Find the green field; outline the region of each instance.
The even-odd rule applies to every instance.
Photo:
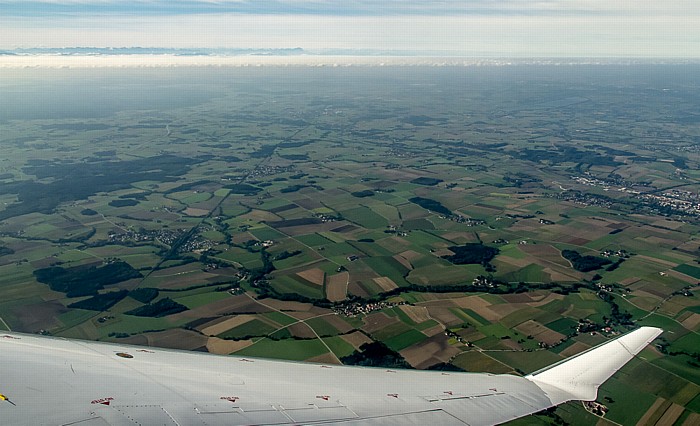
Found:
[[[685,265],[679,265],[673,269],[677,271],[690,276],[697,279],[700,279],[700,268],[698,267],[693,266],[684,264]]]
[[[310,283],[295,276],[285,276],[278,276],[273,283],[274,288],[281,293],[288,293],[297,294],[312,298],[321,298],[323,294],[323,287],[321,286]]]
[[[182,297],[176,297],[172,299],[184,305],[190,309],[209,304],[225,298],[230,297],[227,292],[214,292],[210,291],[210,292]]]
[[[352,209],[346,210],[340,212],[343,216],[345,218],[350,221],[358,224],[369,229],[380,229],[386,227],[388,223],[387,219],[374,212],[370,208],[363,206]]]
[[[217,336],[224,339],[239,339],[246,338],[250,336],[265,336],[275,331],[276,328],[260,320],[255,319],[222,333]]]
[[[366,264],[379,275],[388,277],[398,285],[401,286],[406,285],[406,281],[404,277],[409,271],[406,267],[391,257],[373,257],[362,260]]]
[[[384,340],[384,342],[387,346],[393,350],[398,351],[402,350],[406,348],[422,341],[426,339],[426,336],[418,331],[413,329],[412,329],[393,337]]]
[[[327,353],[326,347],[318,340],[296,340],[290,339],[277,341],[273,341],[268,339],[262,339],[253,345],[236,352],[236,355],[294,360],[304,360]]]

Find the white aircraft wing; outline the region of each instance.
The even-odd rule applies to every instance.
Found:
[[[662,332],[659,328],[643,327],[565,361],[525,377],[500,375],[353,367],[277,361],[62,339],[12,333],[0,334],[0,425],[251,425],[318,424],[371,425],[388,424],[479,425],[496,424],[534,413],[569,400],[595,398],[599,386]]]

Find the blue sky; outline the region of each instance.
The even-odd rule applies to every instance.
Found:
[[[129,1],[107,0],[0,0],[0,50],[24,47],[119,47],[282,48],[299,47],[313,51],[332,49],[407,51],[419,54],[446,54],[481,57],[647,57],[700,58],[700,7],[697,0],[444,0],[440,1],[396,0],[145,0]]]
[[[111,0],[0,0],[4,15],[25,16],[45,15],[49,16],[68,15],[153,15],[160,16],[175,15],[232,13],[288,15],[302,14],[342,16],[433,15],[518,15],[523,16],[545,14],[555,15],[568,14],[596,15],[622,12],[626,8],[606,6],[603,2],[563,0],[456,0],[430,1],[402,0],[244,0],[139,0],[133,1]]]

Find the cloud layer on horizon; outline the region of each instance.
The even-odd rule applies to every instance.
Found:
[[[89,46],[102,47],[201,47],[280,48],[300,47],[309,50],[338,49],[411,51],[418,54],[446,53],[469,56],[494,57],[700,57],[700,11],[695,0],[676,0],[664,2],[589,0],[448,0],[437,2],[410,0],[386,0],[379,3],[373,0],[336,1],[318,0],[139,0],[129,2],[113,0],[0,0],[0,48]]]

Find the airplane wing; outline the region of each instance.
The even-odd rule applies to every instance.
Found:
[[[367,425],[394,424],[485,425],[501,423],[574,399],[594,400],[599,386],[663,331],[657,328],[643,327],[579,355],[527,376],[382,369],[277,361],[63,339],[13,333],[0,334],[0,424],[7,425],[255,425],[318,424]]]

